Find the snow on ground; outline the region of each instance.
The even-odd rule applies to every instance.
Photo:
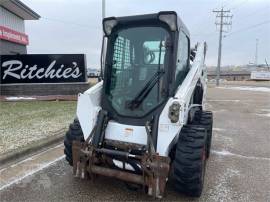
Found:
[[[207,100],[210,102],[240,102],[240,100]]]
[[[255,114],[259,116],[270,117],[270,113],[266,113],[268,114]]]
[[[222,113],[228,111],[224,109],[219,109],[221,110],[212,110],[213,113]]]
[[[214,131],[220,131],[218,132],[222,131],[225,131],[225,129],[221,128],[213,128]]]
[[[259,116],[270,117],[270,109],[261,109],[261,113],[257,113],[255,114]]]
[[[211,153],[221,156],[228,156],[241,158],[245,159],[258,160],[263,160],[270,161],[270,158],[264,157],[251,156],[247,156],[239,154],[232,153],[226,150],[217,151],[215,150],[211,150]]]
[[[269,92],[270,94],[270,88],[266,87],[260,87],[244,86],[226,86],[224,87],[218,87],[216,88],[224,89],[239,90],[248,91],[263,92]]]
[[[6,100],[12,101],[23,100],[34,100],[37,98],[31,97],[6,97]]]

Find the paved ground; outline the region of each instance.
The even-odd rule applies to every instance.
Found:
[[[270,149],[269,145],[270,139],[270,93],[235,89],[213,88],[208,88],[208,108],[214,111],[214,128],[212,152],[209,160],[207,166],[205,186],[203,194],[199,199],[188,198],[175,192],[171,183],[168,184],[166,194],[163,200],[168,201],[257,201],[259,202],[270,201]],[[20,182],[12,185],[0,191],[0,200],[3,201],[97,201],[123,201],[127,200],[142,201],[150,201],[153,199],[140,192],[128,191],[122,183],[113,179],[99,177],[95,182],[82,180],[73,178],[71,168],[64,160],[60,160],[36,173],[25,178]]]

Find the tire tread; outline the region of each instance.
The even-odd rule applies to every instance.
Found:
[[[67,132],[66,133],[64,140],[64,154],[66,155],[66,159],[68,163],[72,166],[73,165],[72,152],[72,142],[74,141],[78,141],[83,142],[84,140],[83,133],[79,122],[78,119],[75,119],[73,123],[71,123]]]

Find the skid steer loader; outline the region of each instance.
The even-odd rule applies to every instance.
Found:
[[[167,180],[172,180],[177,191],[192,196],[200,196],[202,191],[204,179],[206,161],[210,152],[212,128],[212,113],[204,110],[206,87],[206,71],[204,63],[206,51],[206,43],[197,44],[194,50],[190,48],[189,31],[174,11],[166,11],[153,14],[122,17],[111,17],[103,19],[103,29],[104,33],[101,62],[102,66],[102,80],[78,96],[77,117],[70,126],[64,141],[66,159],[73,168],[74,175],[83,178],[93,178],[100,175],[119,179],[142,188],[149,195],[159,198],[163,196]]]

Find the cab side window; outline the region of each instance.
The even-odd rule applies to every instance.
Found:
[[[185,33],[181,32],[180,31],[178,43],[177,58],[176,64],[175,79],[175,88],[177,88],[183,81],[189,70],[189,40]]]

